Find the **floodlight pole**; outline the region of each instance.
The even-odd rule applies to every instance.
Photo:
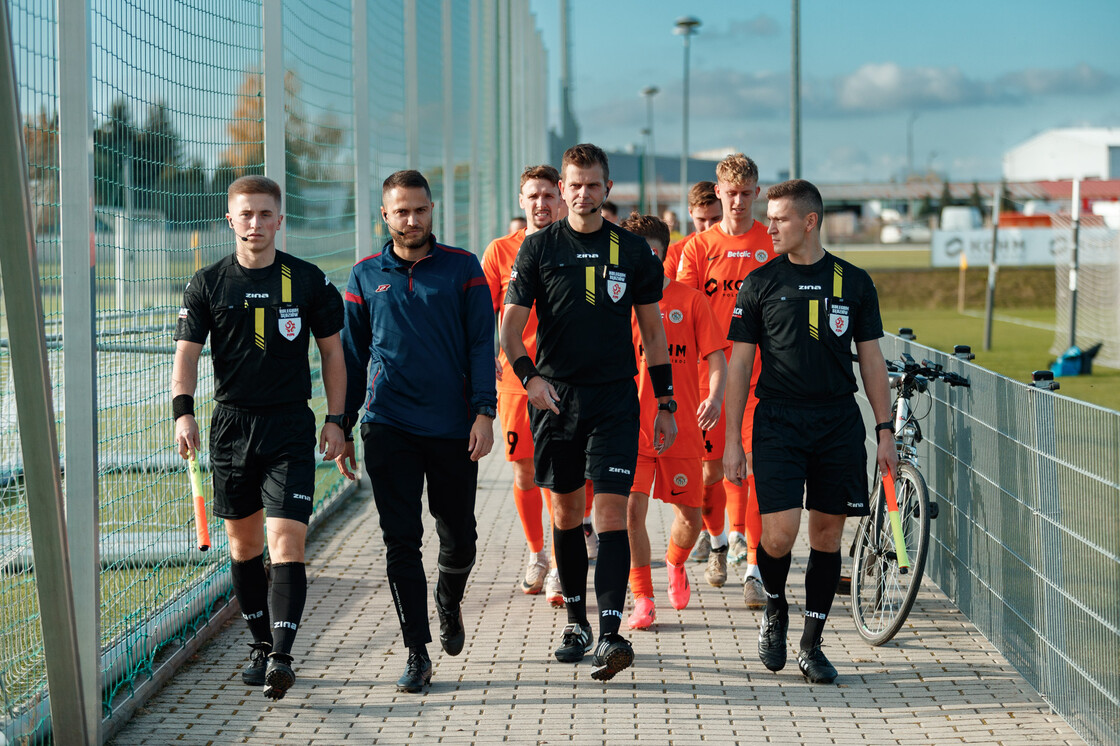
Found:
[[[998,267],[997,262],[997,252],[999,228],[999,216],[1003,193],[1003,186],[1002,182],[994,192],[992,214],[992,236],[989,261],[989,266],[986,295],[985,312],[985,324],[983,346],[985,351],[990,351],[992,342],[992,330],[994,310],[994,297]]]
[[[801,124],[800,75],[799,0],[791,0],[791,142],[790,179],[799,179],[801,175]]]
[[[1078,294],[1079,251],[1080,213],[1081,200],[1080,193],[1080,179],[1074,179],[1072,183],[1072,203],[1071,207],[1072,225],[1072,248],[1068,282],[1069,284],[1071,308],[1070,312],[1069,347],[1076,346],[1076,333]]]
[[[646,180],[649,185],[646,190],[647,198],[647,211],[651,214],[657,215],[657,208],[656,187],[657,183],[656,174],[656,158],[654,146],[653,107],[653,97],[659,93],[659,88],[655,86],[648,86],[641,91],[641,95],[646,98],[647,107],[647,127],[648,133],[646,146],[645,173]]]
[[[675,24],[675,33],[684,37],[683,106],[682,148],[680,170],[680,210],[678,218],[678,226],[682,235],[688,230],[686,224],[688,212],[687,208],[688,178],[687,174],[689,145],[689,85],[690,37],[696,33],[696,29],[701,25],[701,21],[694,17],[686,16],[678,19]]]

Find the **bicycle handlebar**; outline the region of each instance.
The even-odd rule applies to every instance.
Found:
[[[942,365],[923,359],[920,365],[907,353],[902,353],[898,361],[886,360],[888,371],[899,374],[904,378],[913,379],[920,377],[929,380],[941,379],[951,386],[957,386],[970,387],[970,379],[950,371],[945,371]]]

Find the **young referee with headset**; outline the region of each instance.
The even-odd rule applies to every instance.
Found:
[[[241,672],[244,683],[263,687],[265,697],[280,700],[295,681],[291,652],[307,595],[304,553],[307,524],[313,508],[315,421],[307,402],[312,393],[307,344],[313,334],[319,348],[328,412],[318,443],[324,460],[333,460],[343,452],[342,410],[347,380],[340,337],[344,309],[338,292],[317,266],[276,250],[275,237],[282,223],[280,185],[264,176],[245,176],[229,185],[227,221],[237,237],[235,253],[195,273],[185,290],[175,335],[172,389],[177,448],[184,460],[201,446],[194,408],[199,356],[209,335],[215,378],[215,409],[210,425],[210,459],[213,472],[214,514],[224,519],[232,561],[233,588],[253,637],[251,663]],[[263,557],[266,524],[272,576],[271,597]]]
[[[838,674],[821,649],[823,629],[835,595],[841,567],[840,544],[846,517],[867,515],[869,509],[864,424],[854,396],[857,390],[851,354],[854,343],[864,390],[876,420],[877,462],[880,472],[896,472],[898,460],[890,424],[890,400],[886,367],[878,341],[883,332],[875,286],[866,272],[824,251],[819,234],[824,205],[818,189],[806,180],[791,180],[772,186],[767,192],[767,216],[776,258],[746,275],[735,303],[728,336],[733,343],[726,394],[726,438],[724,468],[727,478],[739,485],[748,475],[746,456],[739,436],[757,348],[761,353],[753,436],[754,472],[763,527],[757,562],[768,599],[757,646],[760,659],[771,672],[783,669],[787,658],[788,604],[785,593],[793,546],[800,527],[803,495],[808,521],[810,551],[805,574],[804,626],[797,659],[801,672],[812,683],[832,683]]]

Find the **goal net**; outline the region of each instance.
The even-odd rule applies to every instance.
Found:
[[[1099,227],[1085,227],[1084,222],[1079,234],[1075,343],[1083,350],[1102,342],[1094,363],[1120,369],[1120,231]],[[1070,323],[1074,313],[1070,283],[1073,237],[1072,220],[1067,215],[1053,217],[1054,228],[1056,328],[1051,354],[1059,355],[1070,347]]]

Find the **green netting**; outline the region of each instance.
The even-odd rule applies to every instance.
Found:
[[[381,181],[392,171],[411,166],[424,170],[433,185],[440,239],[480,253],[489,239],[501,232],[515,206],[508,198],[522,165],[544,161],[544,94],[511,106],[512,67],[543,92],[544,51],[524,1],[468,0],[368,0],[364,59],[355,54],[352,0],[283,0],[284,162],[269,168],[265,161],[264,73],[263,0],[105,0],[62,4],[65,12],[89,12],[93,184],[83,205],[60,205],[59,82],[57,0],[8,0],[12,18],[50,362],[59,437],[70,427],[96,438],[98,462],[102,701],[105,716],[160,664],[162,651],[191,637],[229,595],[228,552],[219,522],[211,518],[212,552],[194,550],[188,476],[174,449],[169,413],[172,335],[183,288],[194,271],[233,251],[233,237],[225,222],[225,191],[232,180],[247,173],[286,172],[284,250],[317,263],[342,288],[358,255],[359,220],[372,226],[374,247],[386,239],[379,213]],[[0,309],[0,673],[0,733],[9,740],[49,739],[45,667],[7,339],[7,309]],[[97,405],[95,422],[68,420],[64,407],[60,214],[84,207],[93,207]],[[203,356],[196,399],[205,444],[213,381],[209,360]],[[338,496],[346,485],[331,464],[322,466],[317,475],[316,507]],[[354,69],[363,64],[368,78],[368,107],[355,107]],[[499,38],[497,21],[504,7],[507,27],[527,40],[516,48]],[[355,183],[357,157],[369,162],[370,183]],[[369,135],[369,152],[355,153],[355,134],[360,128]],[[358,215],[358,189],[371,195],[372,213]],[[325,413],[321,382],[316,375],[312,407]],[[519,133],[516,146],[501,134],[539,124],[541,132]]]

